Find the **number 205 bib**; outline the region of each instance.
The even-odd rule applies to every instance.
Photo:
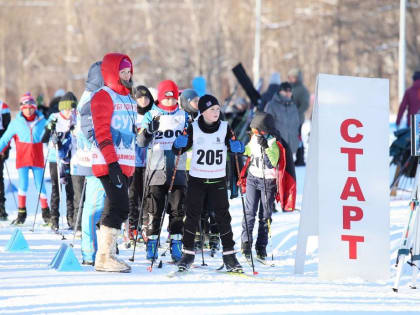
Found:
[[[193,128],[193,138],[192,155],[190,169],[190,175],[199,178],[218,178],[226,176],[226,158],[227,148],[225,144],[225,139],[227,131],[227,122],[222,121],[217,131],[213,133],[205,133],[199,128],[197,120],[192,124]]]

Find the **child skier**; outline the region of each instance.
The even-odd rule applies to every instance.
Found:
[[[152,142],[150,150],[147,154],[148,171],[145,176],[148,180],[148,191],[145,202],[146,217],[145,228],[142,232],[147,243],[147,259],[152,260],[158,257],[156,248],[158,240],[161,219],[172,176],[175,166],[176,157],[171,150],[173,142],[178,135],[182,133],[188,123],[188,116],[186,112],[179,108],[177,99],[179,95],[177,84],[170,80],[166,80],[159,83],[158,90],[158,100],[145,115],[142,122],[142,128],[138,136],[139,147],[146,147]],[[185,168],[186,164],[186,157],[182,154],[178,163],[172,191],[169,196],[167,213],[169,213],[169,232],[171,236],[170,248],[172,259],[177,262],[182,256],[182,238],[184,211],[183,206],[186,182]]]
[[[139,212],[139,205],[144,207],[144,201],[142,204],[143,193],[147,184],[145,181],[146,157],[147,149],[143,147],[139,147],[136,143],[136,151],[135,170],[129,188],[129,237],[130,241],[134,241],[138,232],[137,229],[139,222],[142,223],[142,219],[139,214],[143,215],[144,213],[141,208]],[[154,102],[153,97],[147,87],[140,85],[133,90],[133,95],[137,103],[137,115],[136,126],[139,130],[144,116],[151,108]]]
[[[46,121],[43,115],[36,110],[36,103],[29,91],[20,98],[20,110],[15,119],[11,121],[6,131],[0,139],[0,152],[7,146],[12,137],[15,139],[16,151],[16,167],[18,171],[19,180],[18,197],[18,215],[16,219],[12,221],[12,224],[24,224],[27,215],[26,206],[26,196],[28,185],[29,170],[32,170],[35,183],[39,195],[43,218],[45,223],[49,223],[50,215],[46,194],[45,184],[43,186],[44,161],[43,146],[41,141]]]
[[[234,153],[241,153],[245,150],[243,144],[234,138],[231,130],[226,121],[220,121],[220,106],[218,101],[213,95],[203,95],[199,100],[198,106],[201,116],[189,126],[185,135],[178,136],[173,145],[173,151],[182,153],[192,148],[192,156],[186,200],[186,216],[183,239],[184,245],[183,255],[178,264],[179,271],[183,271],[189,268],[195,259],[194,238],[204,202],[207,198],[207,204],[210,209],[214,209],[223,247],[223,261],[228,271],[235,272],[243,272],[241,266],[235,257],[233,235],[231,225],[231,217],[228,210],[229,206],[227,194],[226,171],[226,161],[227,149]]]
[[[70,229],[73,229],[74,206],[73,201],[74,194],[72,180],[70,173],[71,142],[72,138],[71,133],[75,124],[75,118],[73,114],[73,110],[76,106],[77,100],[72,92],[68,92],[59,100],[59,112],[53,113],[49,116],[45,131],[42,141],[49,144],[49,154],[48,158],[52,183],[51,200],[51,217],[50,221],[52,230],[57,231],[59,227],[59,212],[61,185],[64,184],[66,193],[67,213],[67,222]]]
[[[260,204],[259,224],[257,240],[255,246],[256,252],[259,259],[263,260],[267,257],[266,248],[268,241],[268,229],[271,219],[277,189],[276,178],[276,169],[279,162],[280,152],[275,136],[276,132],[274,128],[274,119],[270,114],[258,112],[252,120],[250,126],[253,133],[250,140],[245,149],[244,155],[250,156],[249,163],[248,174],[246,181],[246,212],[248,228],[248,233],[246,229],[245,217],[242,222],[242,233],[241,237],[242,245],[242,253],[248,260],[251,255],[253,229],[255,224],[255,218]]]

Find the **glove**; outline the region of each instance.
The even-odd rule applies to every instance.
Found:
[[[175,140],[173,144],[176,149],[185,148],[187,146],[188,140],[188,136],[186,135],[179,135]]]
[[[50,120],[47,126],[47,130],[48,129],[52,131],[55,130],[57,121],[57,118]]]
[[[122,188],[123,184],[123,176],[122,171],[118,162],[114,162],[108,165],[109,172],[109,176],[112,183],[114,185],[118,188]]]
[[[147,128],[147,132],[150,134],[152,134],[158,130],[159,128],[160,123],[159,122],[159,116],[154,118],[153,119],[149,124]]]
[[[257,136],[257,142],[264,150],[268,148],[268,144],[267,139],[263,136]]]
[[[230,145],[230,148],[231,152],[236,153],[243,153],[245,148],[242,142],[238,140],[234,140],[230,139],[229,141]]]

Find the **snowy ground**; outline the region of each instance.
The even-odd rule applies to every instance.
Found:
[[[92,267],[84,267],[82,272],[58,272],[47,267],[62,242],[72,242],[72,234],[66,231],[67,240],[62,241],[60,236],[51,233],[48,228],[40,226],[42,220],[38,215],[35,232],[31,232],[36,203],[35,186],[30,182],[27,225],[21,228],[31,250],[27,253],[8,253],[3,250],[14,229],[9,222],[0,222],[0,314],[81,313],[138,314],[143,311],[155,314],[236,314],[289,313],[333,314],[337,313],[372,313],[385,314],[397,312],[420,312],[420,291],[408,289],[410,267],[402,278],[400,292],[396,294],[391,290],[392,280],[371,283],[353,279],[331,282],[319,280],[317,271],[318,251],[316,238],[310,241],[304,275],[294,275],[294,260],[300,212],[286,214],[274,213],[272,241],[276,267],[256,265],[259,275],[253,280],[213,272],[222,262],[220,254],[213,259],[206,252],[205,259],[209,267],[201,268],[201,256],[196,256],[196,266],[190,274],[178,278],[170,278],[166,275],[176,267],[164,263],[162,269],[155,268],[151,273],[146,269],[149,264],[145,259],[144,246],[139,246],[131,274],[96,273]],[[396,274],[393,267],[402,232],[408,218],[408,193],[401,193],[391,201],[391,225],[390,229],[391,249],[389,262],[392,277]],[[241,199],[231,200],[234,234],[238,250],[242,215]],[[298,168],[298,208],[300,208],[305,168]],[[7,208],[11,220],[17,215],[12,195],[8,193]],[[7,163],[13,182],[17,184],[13,155]],[[120,246],[121,256],[127,261],[133,251]],[[80,261],[80,240],[75,241],[75,252]],[[251,268],[243,263],[247,273],[251,274]],[[163,257],[166,262],[170,257]]]

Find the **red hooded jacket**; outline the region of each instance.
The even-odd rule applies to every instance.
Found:
[[[111,131],[111,121],[114,110],[114,104],[110,95],[104,90],[99,90],[93,97],[91,101],[91,109],[96,141],[106,163],[105,165],[92,165],[92,171],[96,177],[104,176],[109,173],[108,166],[111,163],[120,161],[119,160],[112,138]],[[118,53],[111,53],[104,56],[101,67],[102,77],[103,75],[104,85],[108,87],[118,94],[126,96],[130,94],[130,90],[121,84],[119,77],[119,66],[122,59],[127,58],[132,63],[130,59],[127,55]],[[123,173],[128,177],[133,175],[134,167],[124,165],[120,165]],[[131,74],[133,70],[131,66]]]

